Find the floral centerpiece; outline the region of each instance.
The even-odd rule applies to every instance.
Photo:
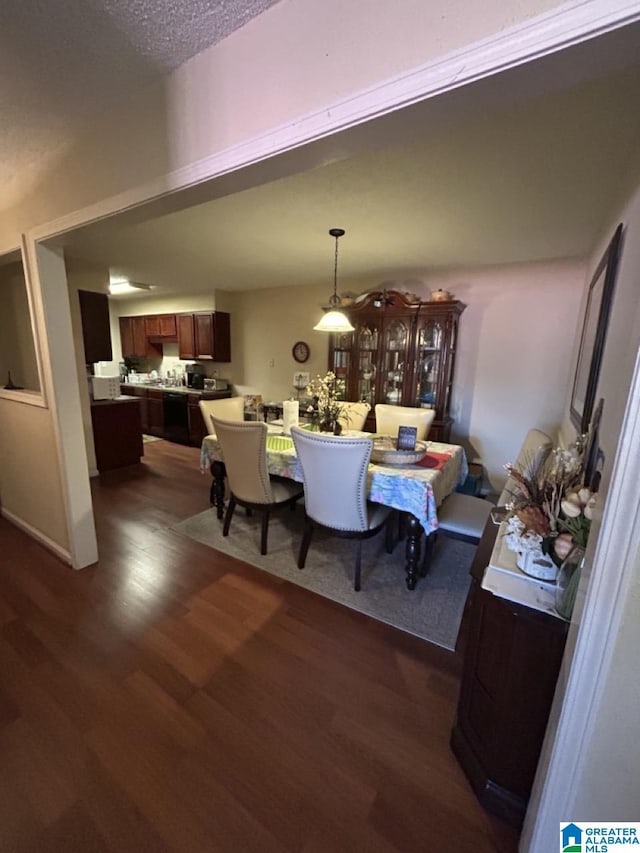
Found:
[[[317,375],[307,387],[307,393],[312,399],[311,404],[306,408],[311,417],[311,421],[319,430],[340,434],[341,430],[339,419],[343,414],[344,408],[339,399],[344,393],[344,380],[338,379],[333,371],[328,371],[324,377]]]
[[[576,547],[585,551],[596,497],[584,484],[584,453],[587,436],[580,436],[567,449],[557,448],[544,455],[537,455],[534,460],[526,460],[522,470],[510,463],[505,466],[510,478],[510,501],[505,505],[508,511],[506,541],[507,546],[518,554],[517,565],[529,574],[548,580],[555,580],[558,569]]]

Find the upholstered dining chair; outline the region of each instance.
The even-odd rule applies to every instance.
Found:
[[[230,421],[244,421],[244,398],[241,396],[234,397],[211,400],[200,400],[199,405],[204,421],[206,429],[208,434],[215,434],[212,418],[215,417]]]
[[[532,428],[528,432],[520,449],[515,464],[516,468],[527,476],[538,468],[552,449],[552,438],[547,434],[536,428]],[[513,480],[509,477],[498,499],[498,505],[502,506],[511,501],[514,488]]]
[[[297,427],[292,427],[291,433],[303,474],[305,495],[305,527],[298,558],[298,568],[304,568],[315,525],[331,531],[335,536],[356,539],[356,548],[354,578],[354,589],[359,592],[361,584],[361,561],[362,541],[375,535],[386,526],[386,548],[388,553],[392,552],[391,508],[367,501],[367,471],[373,443],[367,438],[345,438],[307,431]]]
[[[363,429],[366,419],[371,408],[370,404],[366,402],[346,402],[341,403],[342,409],[342,413],[338,420],[343,430],[355,430],[360,431]]]
[[[479,542],[493,504],[489,501],[469,495],[453,492],[443,502],[438,511],[438,530],[453,537],[475,543]],[[552,441],[548,435],[536,428],[529,430],[521,447],[515,464],[520,471],[527,472],[536,468],[551,449]],[[498,505],[502,506],[510,500],[510,485],[508,480],[498,500]]]
[[[258,421],[236,422],[224,420],[214,416],[211,421],[223,454],[230,491],[230,496],[223,524],[223,536],[228,536],[231,522],[236,505],[261,512],[262,516],[260,553],[265,556],[267,548],[269,517],[272,511],[286,507],[294,508],[295,503],[303,494],[303,485],[292,480],[270,479],[267,467],[266,454],[267,424]]]
[[[417,440],[426,440],[430,428],[435,416],[435,410],[419,408],[398,406],[386,404],[376,404],[375,408],[376,428],[376,433],[397,438],[399,426],[403,425],[417,427]]]

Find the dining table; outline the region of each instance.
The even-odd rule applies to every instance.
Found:
[[[437,508],[447,496],[466,480],[468,469],[466,455],[462,446],[428,440],[425,456],[418,463],[398,465],[370,462],[367,473],[367,500],[386,505],[403,513],[406,520],[406,583],[409,590],[415,589],[418,580],[422,534],[426,535],[428,544],[438,528]],[[271,427],[266,440],[267,467],[269,474],[304,482],[302,468],[291,437],[282,433],[281,428]],[[222,520],[224,512],[225,472],[223,453],[216,435],[206,435],[201,443],[200,468],[203,473],[210,471],[212,478],[210,498],[217,511],[217,518]],[[343,438],[373,436],[362,431],[348,430],[343,433]],[[422,573],[427,569],[425,564]]]

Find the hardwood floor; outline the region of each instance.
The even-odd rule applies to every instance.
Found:
[[[144,464],[92,480],[101,561],[95,566],[75,573],[1,517],[0,530],[0,851],[15,853],[122,851],[353,853],[407,853],[451,850],[455,853],[515,853],[517,835],[481,810],[448,745],[458,691],[460,664],[458,657],[171,532],[168,526],[208,507],[209,478],[198,472],[198,450],[159,441],[145,445]]]

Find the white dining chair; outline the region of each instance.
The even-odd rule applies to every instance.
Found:
[[[438,511],[438,530],[453,537],[477,544],[481,537],[488,518],[494,503],[480,497],[453,492],[443,502]],[[525,474],[536,468],[549,452],[552,446],[552,440],[547,434],[533,427],[527,434],[521,447],[515,464],[517,468]],[[502,506],[510,500],[510,485],[508,480],[498,500],[498,505]]]
[[[268,528],[271,511],[287,507],[294,508],[295,502],[303,496],[303,486],[296,481],[269,477],[266,454],[267,425],[261,421],[233,422],[213,417],[212,422],[222,453],[230,490],[230,495],[223,525],[223,536],[228,536],[231,522],[236,505],[261,512],[262,518],[260,554],[265,555],[267,551]]]
[[[417,440],[426,440],[432,423],[435,417],[435,409],[429,409],[398,406],[386,404],[376,404],[375,408],[376,428],[376,433],[385,436],[397,437],[399,426],[412,426],[417,428]]]
[[[392,509],[381,504],[367,501],[367,471],[373,443],[369,438],[345,438],[307,431],[297,427],[292,427],[291,434],[303,474],[305,498],[305,527],[298,558],[298,568],[304,568],[315,525],[328,530],[339,537],[356,539],[356,550],[354,576],[354,589],[359,592],[361,584],[361,561],[362,541],[373,536],[386,527],[386,550],[392,552],[392,532],[389,520],[392,516]]]
[[[215,417],[230,421],[239,422],[244,420],[244,398],[240,396],[213,400],[200,400],[199,405],[204,421],[206,430],[208,434],[215,434],[212,418]]]
[[[371,408],[370,404],[366,402],[341,402],[342,412],[338,420],[343,430],[355,430],[359,431],[363,430],[364,425]]]

